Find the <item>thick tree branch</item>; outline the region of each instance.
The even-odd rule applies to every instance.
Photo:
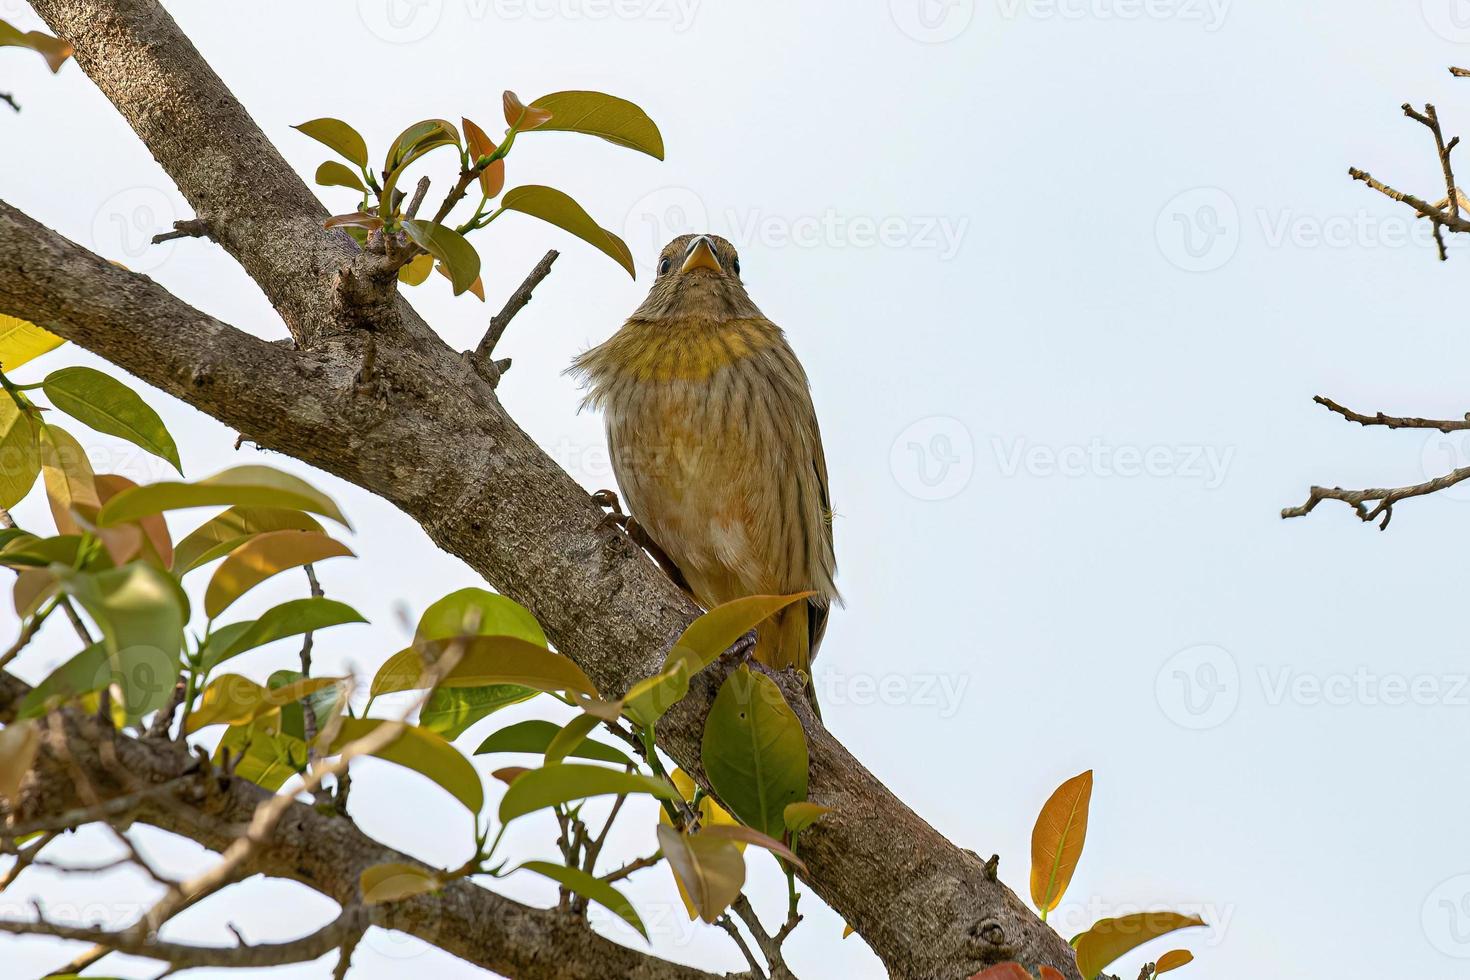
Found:
[[[157,3],[147,0],[35,0],[36,11],[77,50],[77,61],[136,130],[224,246],[261,285],[304,349],[293,351],[247,338],[170,297],[148,280],[117,269],[0,205],[0,311],[35,320],[225,422],[262,447],[285,452],[383,496],[417,520],[433,540],[533,611],[552,639],[610,696],[657,669],[663,653],[698,611],[507,416],[492,391],[396,294],[376,304],[345,301],[340,276],[357,254],[348,236],[320,228],[324,211]],[[810,886],[865,937],[897,978],[961,977],[1002,959],[1051,965],[1076,978],[1070,949],[1004,886],[987,878],[981,862],[939,835],[877,781],[811,716],[798,692],[791,699],[807,728],[811,759],[811,798],[835,811],[801,837]],[[705,781],[699,759],[703,722],[716,691],[715,678],[701,675],[660,725],[660,743],[695,779]],[[377,339],[376,373],[367,392],[356,383],[364,344],[361,327]]]

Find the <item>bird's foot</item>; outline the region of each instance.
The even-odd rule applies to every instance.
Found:
[[[608,511],[603,521],[620,527],[635,544],[649,554],[674,583],[687,593],[690,589],[683,575],[670,558],[634,517],[623,512],[616,492],[608,489],[603,489],[592,494],[592,500]]]

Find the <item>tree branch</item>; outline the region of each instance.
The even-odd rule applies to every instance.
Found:
[[[529,607],[555,643],[612,696],[650,673],[698,610],[507,416],[490,387],[436,336],[400,295],[367,304],[345,301],[340,281],[358,253],[349,236],[320,227],[325,212],[159,5],[151,0],[35,0],[34,7],[56,34],[75,46],[77,62],[121,112],[230,253],[261,286],[298,340],[299,351],[256,341],[179,302],[148,280],[110,265],[0,204],[0,310],[40,323],[232,426],[259,446],[287,453],[377,493],[414,517],[437,544],[460,557],[501,591]],[[991,963],[1011,959],[1077,976],[1070,948],[1002,885],[986,878],[981,861],[949,842],[896,798],[833,738],[807,708],[796,677],[779,679],[808,732],[811,798],[834,812],[801,836],[809,885],[859,931],[899,980],[970,974]],[[694,779],[708,786],[700,761],[703,726],[719,680],[705,671],[660,725],[659,742]],[[370,397],[356,383],[366,325],[377,343],[376,376]]]

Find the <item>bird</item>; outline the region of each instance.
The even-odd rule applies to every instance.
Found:
[[[808,698],[816,705],[810,670],[834,604],[839,604],[826,460],[807,376],[780,327],[766,318],[747,293],[735,247],[713,234],[685,234],[662,249],[648,296],[611,338],[577,356],[568,369],[588,389],[582,407],[603,412],[613,472],[628,512],[655,557],[666,557],[671,575],[706,610],[745,596],[812,593],[806,600],[793,603],[758,626],[754,659],[776,670],[792,668],[805,673]]]

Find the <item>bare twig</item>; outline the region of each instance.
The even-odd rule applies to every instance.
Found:
[[[157,244],[176,239],[194,237],[212,237],[207,223],[204,219],[196,217],[191,219],[186,219],[174,222],[173,231],[160,233],[152,237],[151,244]]]
[[[47,833],[30,844],[16,851],[16,860],[0,877],[0,891],[4,891],[28,867],[38,862],[39,853],[59,836],[58,832],[53,831]]]
[[[1402,109],[1407,116],[1419,122],[1429,129],[1434,138],[1446,185],[1446,195],[1445,203],[1452,217],[1459,218],[1459,198],[1450,158],[1452,152],[1459,141],[1458,136],[1446,143],[1435,107],[1427,103],[1423,113],[1414,110],[1409,103],[1404,103]],[[1434,234],[1441,262],[1448,259],[1441,222],[1434,220]]]
[[[0,100],[8,104],[14,111],[19,112],[21,108],[10,93],[0,93]]]
[[[474,352],[475,357],[482,360],[490,358],[512,319],[530,302],[534,289],[546,278],[559,255],[556,250],[549,250],[529,273],[521,284],[509,297],[500,311],[491,319],[487,331]]]
[[[166,941],[148,933],[138,934],[132,929],[113,931],[97,928],[72,926],[51,922],[39,916],[36,921],[0,920],[0,932],[18,935],[42,935],[68,940],[90,942],[114,951],[167,962],[174,968],[221,967],[269,967],[315,960],[360,934],[369,925],[370,915],[363,906],[349,906],[333,921],[310,935],[287,942],[250,945],[242,942],[235,947],[209,947]]]
[[[782,948],[785,940],[802,918],[797,915],[790,915],[779,931],[773,935],[766,931],[746,896],[741,892],[730,909],[743,921],[755,940],[766,960],[771,980],[793,980],[794,976],[784,962]]]
[[[419,209],[427,193],[430,183],[430,177],[424,176],[419,180],[412,198],[405,212],[405,216],[411,219],[416,217]]]
[[[1470,430],[1470,413],[1460,420],[1442,420],[1413,417],[1394,417],[1378,412],[1370,416],[1349,409],[1324,396],[1314,396],[1314,401],[1350,421],[1366,426],[1383,426],[1389,428],[1408,428],[1435,429],[1446,433],[1462,430]]]
[[[1397,488],[1375,488],[1360,490],[1346,490],[1340,487],[1328,488],[1315,486],[1310,489],[1308,500],[1301,506],[1282,509],[1282,519],[1306,516],[1323,500],[1339,500],[1351,506],[1362,521],[1369,522],[1381,517],[1380,530],[1386,529],[1391,519],[1393,506],[1401,500],[1435,493],[1470,478],[1470,466],[1466,466],[1420,484]],[[1377,502],[1370,508],[1366,504]]]
[[[759,980],[766,980],[765,971],[748,944],[734,921],[727,912],[718,917],[714,924],[728,934],[744,956],[751,969],[751,975]]]
[[[1396,201],[1409,205],[1419,214],[1457,232],[1470,232],[1470,222],[1462,216],[1452,215],[1420,198],[1402,192],[1373,178],[1370,174],[1357,168],[1349,168],[1349,174],[1353,179],[1362,181],[1375,190]]]

